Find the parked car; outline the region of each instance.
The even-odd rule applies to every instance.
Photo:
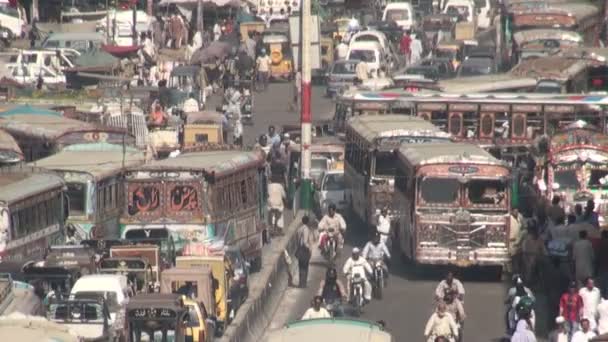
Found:
[[[472,57],[464,60],[460,65],[457,73],[457,77],[464,77],[473,76],[488,75],[496,72],[496,68],[493,59],[484,57]]]
[[[447,79],[455,77],[456,72],[450,59],[444,58],[430,57],[432,58],[427,58],[422,60],[418,65],[427,66],[434,66],[438,68],[439,75],[439,79]]]
[[[356,65],[361,61],[357,60],[343,60],[341,61],[336,61],[331,65],[327,74],[327,81],[326,96],[331,97],[340,93],[342,89],[346,88],[351,85],[356,77],[356,72],[355,74]]]
[[[420,75],[424,77],[425,79],[434,80],[438,80],[440,75],[439,68],[436,66],[424,65],[417,65],[406,68],[404,73],[407,74],[416,75]]]

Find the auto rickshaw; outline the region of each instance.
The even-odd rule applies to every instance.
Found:
[[[154,291],[154,282],[155,278],[150,265],[145,258],[129,257],[123,258],[105,258],[101,260],[99,267],[99,273],[104,274],[123,274],[130,280],[133,285],[134,293],[146,293]]]
[[[456,70],[462,61],[464,57],[464,42],[455,40],[453,41],[443,41],[438,43],[435,47],[433,55],[438,58],[448,58],[451,60],[455,70]]]
[[[127,341],[167,341],[169,336],[173,342],[186,342],[186,337],[189,332],[192,337],[188,340],[192,341],[197,335],[192,336],[197,324],[190,319],[188,310],[185,306],[181,295],[177,294],[166,294],[153,293],[149,294],[140,294],[130,299],[126,309],[126,317],[128,332],[128,336]]]
[[[215,301],[213,290],[217,285],[217,281],[213,278],[211,268],[207,266],[192,269],[174,268],[163,271],[161,279],[161,294],[177,294],[181,295],[181,301],[186,310],[189,314],[187,336],[192,336],[192,342],[207,342],[212,340],[214,329],[208,325],[208,312],[215,313]]]
[[[293,74],[293,70],[291,48],[289,39],[287,35],[278,32],[263,36],[263,42],[269,54],[271,61],[270,74],[270,78],[275,79],[279,79],[290,80]]]
[[[256,32],[260,33],[264,32],[266,26],[265,22],[261,21],[252,21],[250,22],[243,22],[239,24],[239,25],[241,36],[242,41],[245,41],[248,36],[250,32]]]
[[[224,118],[222,114],[214,111],[203,111],[199,112],[187,113],[185,122],[183,129],[182,147],[188,147],[198,145],[213,144],[217,144],[219,145],[224,143],[223,134],[223,124]]]
[[[217,327],[218,331],[222,331],[230,322],[230,317],[233,317],[240,306],[246,299],[248,292],[247,280],[248,271],[242,255],[238,249],[227,247],[220,251],[209,252],[208,248],[197,243],[188,245],[184,250],[185,256],[176,257],[176,267],[186,269],[198,269],[202,267],[210,267],[215,281],[217,281],[217,287],[215,290]]]

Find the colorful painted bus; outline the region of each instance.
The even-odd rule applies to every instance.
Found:
[[[395,151],[402,144],[413,144],[443,141],[450,141],[450,136],[425,120],[410,116],[388,114],[379,116],[365,115],[355,117],[347,122],[345,148],[345,168],[346,198],[354,213],[366,224],[373,224],[372,220],[376,217],[382,208],[386,207],[390,209],[393,205],[394,183],[396,159]]]
[[[64,244],[65,209],[64,204],[64,183],[62,179],[54,174],[42,172],[33,168],[23,167],[4,168],[0,172],[0,261],[5,262],[14,262],[18,264],[43,258],[50,245]]]
[[[23,152],[26,161],[32,161],[46,157],[60,150],[64,147],[75,144],[107,142],[114,144],[124,144],[135,147],[135,138],[123,129],[96,125],[63,117],[60,113],[26,106],[21,106],[0,113],[0,127],[13,136]]]
[[[399,150],[395,186],[396,190],[395,203],[400,214],[397,232],[400,250],[411,260],[419,264],[448,264],[460,266],[484,265],[489,266],[502,266],[510,260],[509,247],[510,203],[510,167],[476,145],[459,143],[438,143],[436,144],[417,144],[403,145]]]
[[[122,146],[101,142],[99,143],[69,145],[59,152],[48,157],[35,161],[32,165],[54,171],[63,178],[67,186],[66,195],[68,199],[68,208],[69,214],[66,226],[74,228],[79,240],[100,239],[119,239],[119,218],[124,206],[125,196],[123,179],[126,168],[133,167],[143,164],[145,160],[143,152],[128,146]]]
[[[266,198],[267,187],[264,155],[259,151],[217,150],[211,151],[184,153],[174,158],[159,160],[143,165],[129,168],[126,173],[126,198],[121,219],[121,237],[128,240],[136,240],[152,236],[163,236],[166,241],[160,250],[173,248],[179,253],[187,243],[218,239],[223,239],[226,245],[239,247],[247,259],[251,261],[254,268],[261,268],[262,234],[265,222]]]

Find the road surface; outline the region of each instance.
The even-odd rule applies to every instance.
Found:
[[[384,320],[397,341],[422,341],[424,326],[432,310],[434,288],[445,272],[445,269],[426,269],[419,273],[413,274],[411,267],[405,265],[397,253],[393,258],[390,269],[390,276],[383,300],[374,300],[364,308],[363,318],[374,321]],[[464,334],[466,342],[477,342],[498,341],[504,334],[504,310],[503,301],[507,285],[495,279],[488,279],[484,270],[471,270],[458,276],[463,280],[466,290],[465,310],[468,317],[466,321]],[[266,132],[268,125],[273,124],[278,128],[283,124],[299,123],[299,114],[290,109],[290,102],[292,98],[292,83],[273,83],[266,93],[255,93],[255,125],[245,127],[245,143],[250,144],[261,134]],[[318,256],[313,259],[308,289],[289,288],[284,295],[281,305],[274,315],[268,331],[279,328],[286,323],[300,318],[308,306],[326,269],[326,263]],[[334,105],[329,99],[323,97],[323,87],[313,87],[313,120],[332,118]],[[353,246],[363,247],[368,233],[351,226],[345,249],[349,254]],[[341,269],[346,257],[344,252],[337,264]]]

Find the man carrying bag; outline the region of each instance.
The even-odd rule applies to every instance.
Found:
[[[299,288],[306,288],[307,284],[308,270],[313,248],[316,244],[318,240],[317,234],[314,228],[309,225],[309,217],[305,215],[302,218],[302,224],[298,229],[297,234],[298,238],[298,242],[295,255],[298,261],[299,277]]]

